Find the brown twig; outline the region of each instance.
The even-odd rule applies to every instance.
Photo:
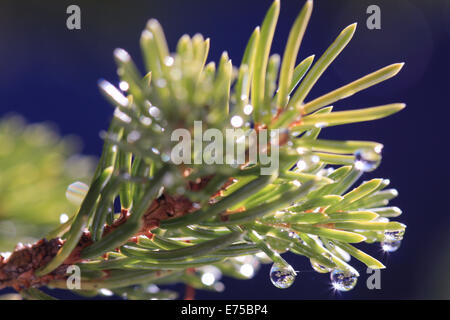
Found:
[[[185,288],[185,293],[184,300],[195,300],[195,292],[196,294],[195,288],[189,285],[186,285]]]
[[[185,293],[184,300],[195,300],[195,292],[196,294],[195,288],[188,284],[186,284],[185,287]],[[190,268],[186,270],[187,275],[188,274],[192,274],[196,271],[194,270],[196,269]]]

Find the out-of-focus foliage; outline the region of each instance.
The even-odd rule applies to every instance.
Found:
[[[60,137],[56,131],[48,124],[27,124],[21,116],[13,115],[0,119],[0,251],[10,251],[17,242],[29,242],[40,238],[59,221],[59,216],[64,212],[70,217],[77,208],[65,198],[65,191],[68,185],[75,180],[86,181],[90,178],[94,162],[92,158],[78,155],[79,145],[75,137]]]

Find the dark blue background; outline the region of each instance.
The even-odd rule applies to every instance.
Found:
[[[449,179],[447,131],[449,122],[450,26],[450,1],[362,0],[316,0],[311,21],[302,45],[299,59],[314,53],[317,59],[343,28],[355,21],[359,23],[353,40],[324,75],[310,94],[312,98],[391,63],[405,61],[406,66],[397,77],[348,99],[335,103],[336,110],[372,106],[394,102],[406,102],[408,107],[400,113],[380,121],[327,129],[323,136],[336,139],[370,139],[384,143],[383,163],[378,170],[363,178],[388,177],[401,194],[392,204],[402,208],[405,214],[399,219],[409,226],[400,251],[388,256],[381,253],[377,245],[368,246],[368,251],[383,261],[388,268],[382,272],[382,290],[368,290],[365,285],[366,277],[364,266],[354,261],[361,274],[359,286],[351,292],[336,296],[330,288],[328,276],[310,272],[309,262],[302,257],[286,256],[297,270],[305,270],[289,290],[278,290],[270,284],[266,265],[254,279],[246,281],[225,280],[228,289],[222,294],[199,292],[197,298],[277,299],[326,298],[450,298],[450,278],[448,274],[450,259],[449,215],[446,194]],[[111,51],[118,46],[126,49],[142,67],[138,36],[149,18],[157,18],[164,27],[172,51],[179,37],[185,33],[192,35],[198,31],[211,39],[210,60],[218,61],[222,51],[227,50],[234,63],[238,65],[248,37],[256,25],[260,24],[271,0],[212,1],[201,0],[117,1],[34,1],[2,0],[0,6],[0,116],[10,112],[21,113],[31,122],[49,121],[55,123],[63,134],[76,134],[84,140],[84,154],[100,155],[102,142],[97,133],[107,127],[113,111],[99,93],[96,84],[99,77],[118,82]],[[304,1],[281,0],[282,8],[272,51],[282,54],[289,30]],[[80,5],[82,13],[82,30],[70,31],[66,28],[66,9],[69,4]],[[366,25],[366,9],[372,3],[381,7],[381,30],[367,30]]]

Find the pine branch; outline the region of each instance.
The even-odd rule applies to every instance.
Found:
[[[79,145],[74,137],[62,137],[47,123],[27,124],[23,118],[17,115],[6,115],[0,121],[0,234],[0,252],[8,251],[18,243],[41,238],[43,233],[50,232],[59,222],[59,218],[63,219],[76,211],[77,207],[62,197],[68,185],[75,179],[88,183],[97,162],[91,157],[78,155]],[[39,189],[39,197],[35,191]]]
[[[381,144],[369,141],[340,141],[317,139],[322,129],[329,126],[379,119],[400,111],[405,105],[398,103],[348,111],[334,111],[330,104],[392,77],[399,72],[403,64],[390,65],[320,97],[304,102],[322,74],[350,41],[356,29],[356,24],[348,25],[316,62],[313,55],[295,65],[302,38],[311,14],[313,2],[308,0],[294,23],[282,60],[276,55],[269,56],[279,12],[280,2],[275,0],[261,26],[252,33],[239,68],[234,67],[225,52],[216,67],[214,62],[207,63],[209,40],[199,35],[181,37],[174,54],[170,54],[162,28],[156,20],[150,20],[141,36],[141,45],[147,72],[143,77],[126,51],[117,48],[114,53],[120,79],[128,87],[126,95],[104,79],[99,82],[100,90],[115,109],[110,128],[102,135],[105,141],[102,155],[88,191],[81,199],[79,211],[69,222],[51,234],[54,239],[16,250],[9,259],[0,262],[0,287],[12,286],[18,290],[44,285],[67,289],[65,270],[69,264],[77,264],[82,270],[81,292],[109,290],[114,293],[134,298],[149,298],[149,286],[181,282],[187,286],[189,298],[193,289],[224,290],[219,280],[221,274],[241,279],[251,278],[260,264],[272,262],[271,279],[275,287],[288,288],[297,274],[281,254],[287,251],[307,257],[316,272],[328,272],[336,290],[347,291],[354,287],[359,273],[348,262],[351,255],[372,269],[385,268],[382,263],[357,248],[359,242],[380,242],[387,251],[395,251],[404,235],[405,225],[388,219],[400,215],[400,209],[386,206],[397,192],[387,188],[389,180],[373,179],[351,188],[364,172],[375,170],[381,160]],[[221,132],[234,127],[262,132],[267,129],[281,129],[278,144],[259,145],[258,152],[273,153],[279,149],[279,166],[268,175],[260,174],[265,166],[260,157],[255,165],[250,162],[250,150],[246,149],[244,165],[198,163],[198,150],[189,155],[191,163],[176,164],[171,157],[174,145],[171,137],[175,130],[184,128],[190,131],[213,128]],[[122,213],[114,213],[114,203],[119,198]],[[33,297],[43,297],[37,292],[31,292]],[[36,252],[46,252],[37,258]],[[213,157],[209,152],[204,159]]]

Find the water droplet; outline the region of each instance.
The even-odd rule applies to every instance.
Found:
[[[311,265],[314,270],[319,273],[327,273],[331,271],[330,269],[324,266],[319,263],[314,259],[310,259]]]
[[[150,293],[158,293],[160,291],[159,287],[153,284],[151,284],[146,287],[145,287],[144,291]]]
[[[114,116],[122,121],[126,123],[131,123],[132,119],[126,114],[123,112],[118,108],[116,108],[114,112]]]
[[[164,176],[162,181],[165,186],[170,187],[175,183],[175,181],[174,177],[172,173],[166,173]]]
[[[383,150],[383,146],[382,144],[378,144],[374,147],[374,151],[379,154],[381,154],[382,148]]]
[[[289,265],[290,266],[283,266],[279,264],[275,263],[271,266],[270,273],[270,279],[273,285],[278,288],[283,289],[289,288],[294,282],[296,277],[296,273],[293,268]]]
[[[305,171],[310,169],[317,165],[320,161],[320,158],[316,155],[307,150],[305,152],[305,149],[301,148],[297,148],[297,151],[301,156],[296,165],[296,171]]]
[[[119,88],[123,91],[125,92],[126,91],[129,89],[129,84],[125,81],[121,81],[119,84]]]
[[[165,57],[164,62],[165,65],[169,67],[173,65],[174,63],[174,58],[170,56],[166,56],[168,57]]]
[[[170,159],[170,155],[167,153],[163,153],[161,156],[161,158],[163,162],[168,162]]]
[[[381,242],[381,247],[383,251],[388,252],[394,252],[398,250],[401,244],[401,240],[396,240],[398,241],[387,241]]]
[[[243,111],[246,115],[250,115],[253,111],[253,106],[249,104],[248,104],[244,106]]]
[[[355,168],[364,172],[370,172],[376,169],[379,165],[381,161],[381,156],[380,152],[377,152],[378,149],[361,149],[356,151],[354,155],[355,157],[354,164]]]
[[[304,170],[308,167],[306,162],[303,160],[299,160],[297,163],[297,168],[299,171],[303,171]]]
[[[215,291],[216,290],[218,292],[223,292],[225,290],[225,286],[224,283],[220,282],[216,282],[213,286]]]
[[[331,272],[330,277],[333,286],[335,290],[342,291],[349,291],[353,289],[356,285],[357,281],[357,275],[349,271],[344,271],[336,269]]]
[[[244,265],[247,264],[253,267],[253,275],[258,270],[260,266],[260,262],[255,256],[251,255],[244,255],[246,256],[241,256],[234,258],[240,265]],[[250,268],[246,267],[244,268],[248,268],[248,269]]]
[[[127,142],[129,143],[133,143],[140,139],[141,135],[138,131],[134,130],[130,132],[127,136]]]
[[[69,220],[69,216],[65,213],[62,213],[60,216],[60,223],[62,224],[68,221]]]
[[[164,128],[157,124],[156,125],[155,123],[154,128],[156,131],[164,132],[166,130]]]
[[[145,116],[141,116],[140,119],[141,123],[146,126],[149,126],[152,122],[151,118]]]
[[[101,288],[99,291],[99,293],[105,296],[112,296],[115,294],[110,290],[105,288]]]
[[[214,266],[210,265],[206,265],[198,268],[196,270],[200,271],[203,275],[205,274],[209,274],[213,276],[215,280],[220,280],[222,276],[222,273],[220,269]],[[208,277],[210,277],[209,275]]]
[[[239,272],[244,276],[248,278],[254,277],[253,276],[255,272],[254,267],[249,263],[245,263],[240,267]]]
[[[239,116],[234,116],[232,117],[230,122],[233,127],[237,128],[242,126],[244,122],[242,118]]]
[[[123,49],[119,48],[116,48],[114,51],[114,55],[115,57],[123,62],[129,62],[131,59],[130,54],[129,56],[128,52]]]
[[[149,114],[153,117],[157,119],[159,118],[161,113],[159,108],[158,108],[154,106],[153,106],[149,108]]]
[[[78,181],[69,185],[66,191],[66,198],[72,203],[76,205],[80,205],[84,199],[89,189],[89,186],[82,182]]]
[[[322,256],[330,260],[332,260],[332,255],[328,252],[324,252],[323,251]],[[322,242],[318,239],[317,238],[316,242],[320,243]],[[321,243],[320,245],[322,245]]]
[[[345,261],[348,262],[351,260],[351,255],[347,252],[341,248],[337,246],[334,249],[336,254]]]
[[[102,79],[99,83],[99,85],[100,89],[108,96],[112,99],[118,104],[124,107],[128,106],[129,101],[128,100],[117,88],[107,81]]]
[[[320,170],[317,174],[318,176],[322,177],[326,177],[330,175],[330,174],[334,172],[334,169],[330,167],[331,168],[325,168]]]
[[[324,122],[319,122],[315,124],[315,127],[318,128],[324,128],[328,126],[328,123]]]
[[[384,240],[387,241],[395,241],[402,240],[405,232],[405,230],[388,230],[384,232]]]
[[[212,273],[206,272],[207,273],[203,273],[202,277],[201,275],[201,280],[204,285],[209,286],[213,285],[216,279]]]

